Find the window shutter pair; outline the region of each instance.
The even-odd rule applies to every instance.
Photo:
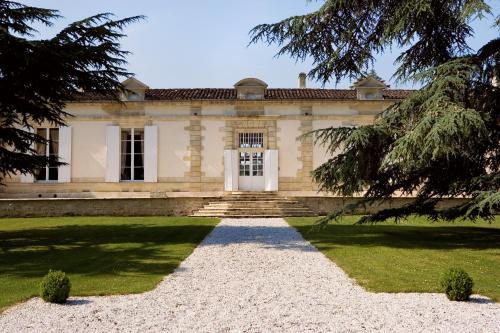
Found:
[[[224,182],[224,187],[225,191],[238,191],[239,171],[239,154],[238,150],[224,150],[224,173],[225,177]],[[265,150],[264,155],[264,173],[265,191],[278,191],[278,150]]]
[[[119,126],[107,126],[106,133],[107,159],[105,182],[120,182],[120,146],[121,142],[120,137],[121,130]],[[155,125],[144,127],[144,182],[157,182],[158,147],[158,127]]]
[[[72,131],[71,126],[64,126],[59,128],[59,160],[68,164],[58,167],[58,183],[64,183],[71,182],[71,158],[72,136]],[[25,175],[21,175],[21,182],[26,183],[34,183],[34,176],[31,174],[27,174]],[[31,128],[25,130],[33,133],[35,129]]]

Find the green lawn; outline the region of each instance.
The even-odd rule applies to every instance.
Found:
[[[391,222],[375,225],[352,225],[359,217],[345,217],[342,223],[331,223],[323,229],[311,228],[316,218],[288,218],[287,221],[293,226],[308,240],[329,258],[337,264],[351,277],[368,290],[378,292],[439,292],[439,279],[443,271],[452,266],[464,268],[475,281],[474,292],[485,295],[500,302],[500,217],[493,224],[464,222],[446,223],[431,223],[423,219],[414,218],[407,222],[399,224]]]
[[[64,270],[69,276],[72,284],[71,295],[100,295],[137,293],[152,289],[166,275],[172,272],[193,250],[197,245],[213,228],[218,223],[217,219],[177,217],[63,217],[61,218],[42,218],[0,219],[0,309],[38,294],[38,285],[42,277],[50,269]]]

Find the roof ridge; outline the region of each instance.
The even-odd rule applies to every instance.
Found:
[[[357,89],[341,88],[267,88],[267,90],[291,90],[310,91],[314,90],[333,91],[354,91]],[[217,88],[207,87],[205,88],[149,88],[145,90],[237,90],[234,88]],[[419,89],[396,88],[386,88],[381,90],[394,91],[415,91]]]
[[[229,101],[237,99],[236,89],[232,88],[154,88],[145,90],[145,100],[152,100],[177,101],[202,100],[210,100]],[[270,88],[266,91],[264,100],[270,101],[285,100],[353,100],[357,99],[356,89],[351,89],[301,88]],[[110,90],[100,92],[83,92],[79,94],[74,94],[69,98],[73,101],[108,101],[113,100],[113,94]],[[414,90],[404,89],[383,89],[382,92],[384,98],[391,100],[403,99],[409,96]]]

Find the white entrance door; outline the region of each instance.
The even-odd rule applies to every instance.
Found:
[[[256,191],[261,191],[265,189],[264,170],[264,152],[240,151],[239,160],[239,190]]]
[[[244,133],[239,133],[239,177],[238,181],[239,185],[239,190],[256,191],[261,191],[265,189],[264,168],[264,133],[246,132]]]

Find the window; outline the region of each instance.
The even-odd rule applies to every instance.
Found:
[[[121,129],[121,180],[126,181],[140,181],[144,180],[144,130],[133,128],[131,129]]]
[[[250,153],[246,152],[240,152],[240,168],[239,172],[240,176],[250,176],[250,170],[251,166],[250,161]]]
[[[55,162],[57,161],[59,150],[59,132],[58,128],[39,128],[36,131],[37,135],[42,137],[48,142],[42,143],[38,142],[36,148],[37,154],[43,156],[50,158],[49,163],[46,167],[35,170],[35,179],[38,181],[58,181],[58,167]]]
[[[262,152],[255,152],[251,153],[247,152],[240,152],[239,175],[242,176],[263,176],[263,160],[264,160]]]
[[[263,133],[240,133],[239,136],[239,147],[242,148],[263,148],[264,146],[263,137]]]
[[[247,133],[239,133],[240,162],[239,165],[239,175],[244,177],[253,176],[263,176],[263,167],[264,155],[263,151],[264,145],[264,133],[255,133],[249,132]]]
[[[252,153],[252,176],[263,176],[263,153],[261,152],[256,152]]]

